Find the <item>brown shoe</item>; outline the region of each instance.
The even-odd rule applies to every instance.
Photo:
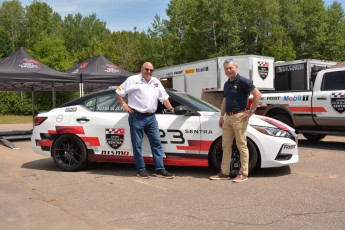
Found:
[[[248,177],[244,175],[236,175],[238,176],[231,181],[237,183],[238,183],[248,180]]]
[[[217,175],[209,177],[210,180],[223,180],[230,179],[229,175],[224,174],[222,173],[218,173]]]

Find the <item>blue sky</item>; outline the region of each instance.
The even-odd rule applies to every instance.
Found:
[[[101,21],[105,21],[108,29],[112,31],[119,31],[123,30],[132,31],[135,26],[139,32],[146,31],[151,25],[154,20],[155,15],[157,14],[162,18],[167,18],[165,11],[170,0],[39,0],[45,2],[56,12],[60,14],[63,18],[68,14],[73,14],[80,13],[84,16],[88,16],[94,13]],[[20,0],[23,6],[29,5],[34,1],[30,0]]]
[[[119,31],[123,30],[132,31],[135,26],[139,32],[146,31],[151,25],[154,19],[154,17],[157,13],[161,18],[167,18],[165,10],[167,9],[170,0],[39,0],[47,3],[54,11],[59,13],[63,18],[68,14],[73,14],[80,13],[84,16],[88,16],[93,13],[95,13],[99,19],[106,22],[107,28],[113,31]],[[24,6],[31,4],[32,0],[20,0]],[[326,0],[324,1],[327,6],[333,3],[333,0]],[[345,0],[337,0],[342,3],[343,8],[345,8]],[[0,0],[1,4],[4,0]]]

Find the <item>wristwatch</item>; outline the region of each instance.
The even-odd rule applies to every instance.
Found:
[[[254,112],[251,108],[250,110],[247,110],[247,112],[251,112],[249,113],[254,114]]]

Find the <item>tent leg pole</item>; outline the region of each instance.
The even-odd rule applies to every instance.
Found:
[[[34,91],[32,91],[32,112],[33,126],[34,128],[35,120],[35,116],[34,111],[35,105],[34,104],[35,102]]]
[[[52,100],[53,106],[54,109],[56,106],[56,94],[55,87],[53,87],[52,90],[52,98],[53,102]]]

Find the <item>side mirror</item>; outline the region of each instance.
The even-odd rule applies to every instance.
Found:
[[[174,110],[174,114],[177,115],[183,115],[187,114],[189,110],[188,109],[186,106],[182,105],[175,107]]]

